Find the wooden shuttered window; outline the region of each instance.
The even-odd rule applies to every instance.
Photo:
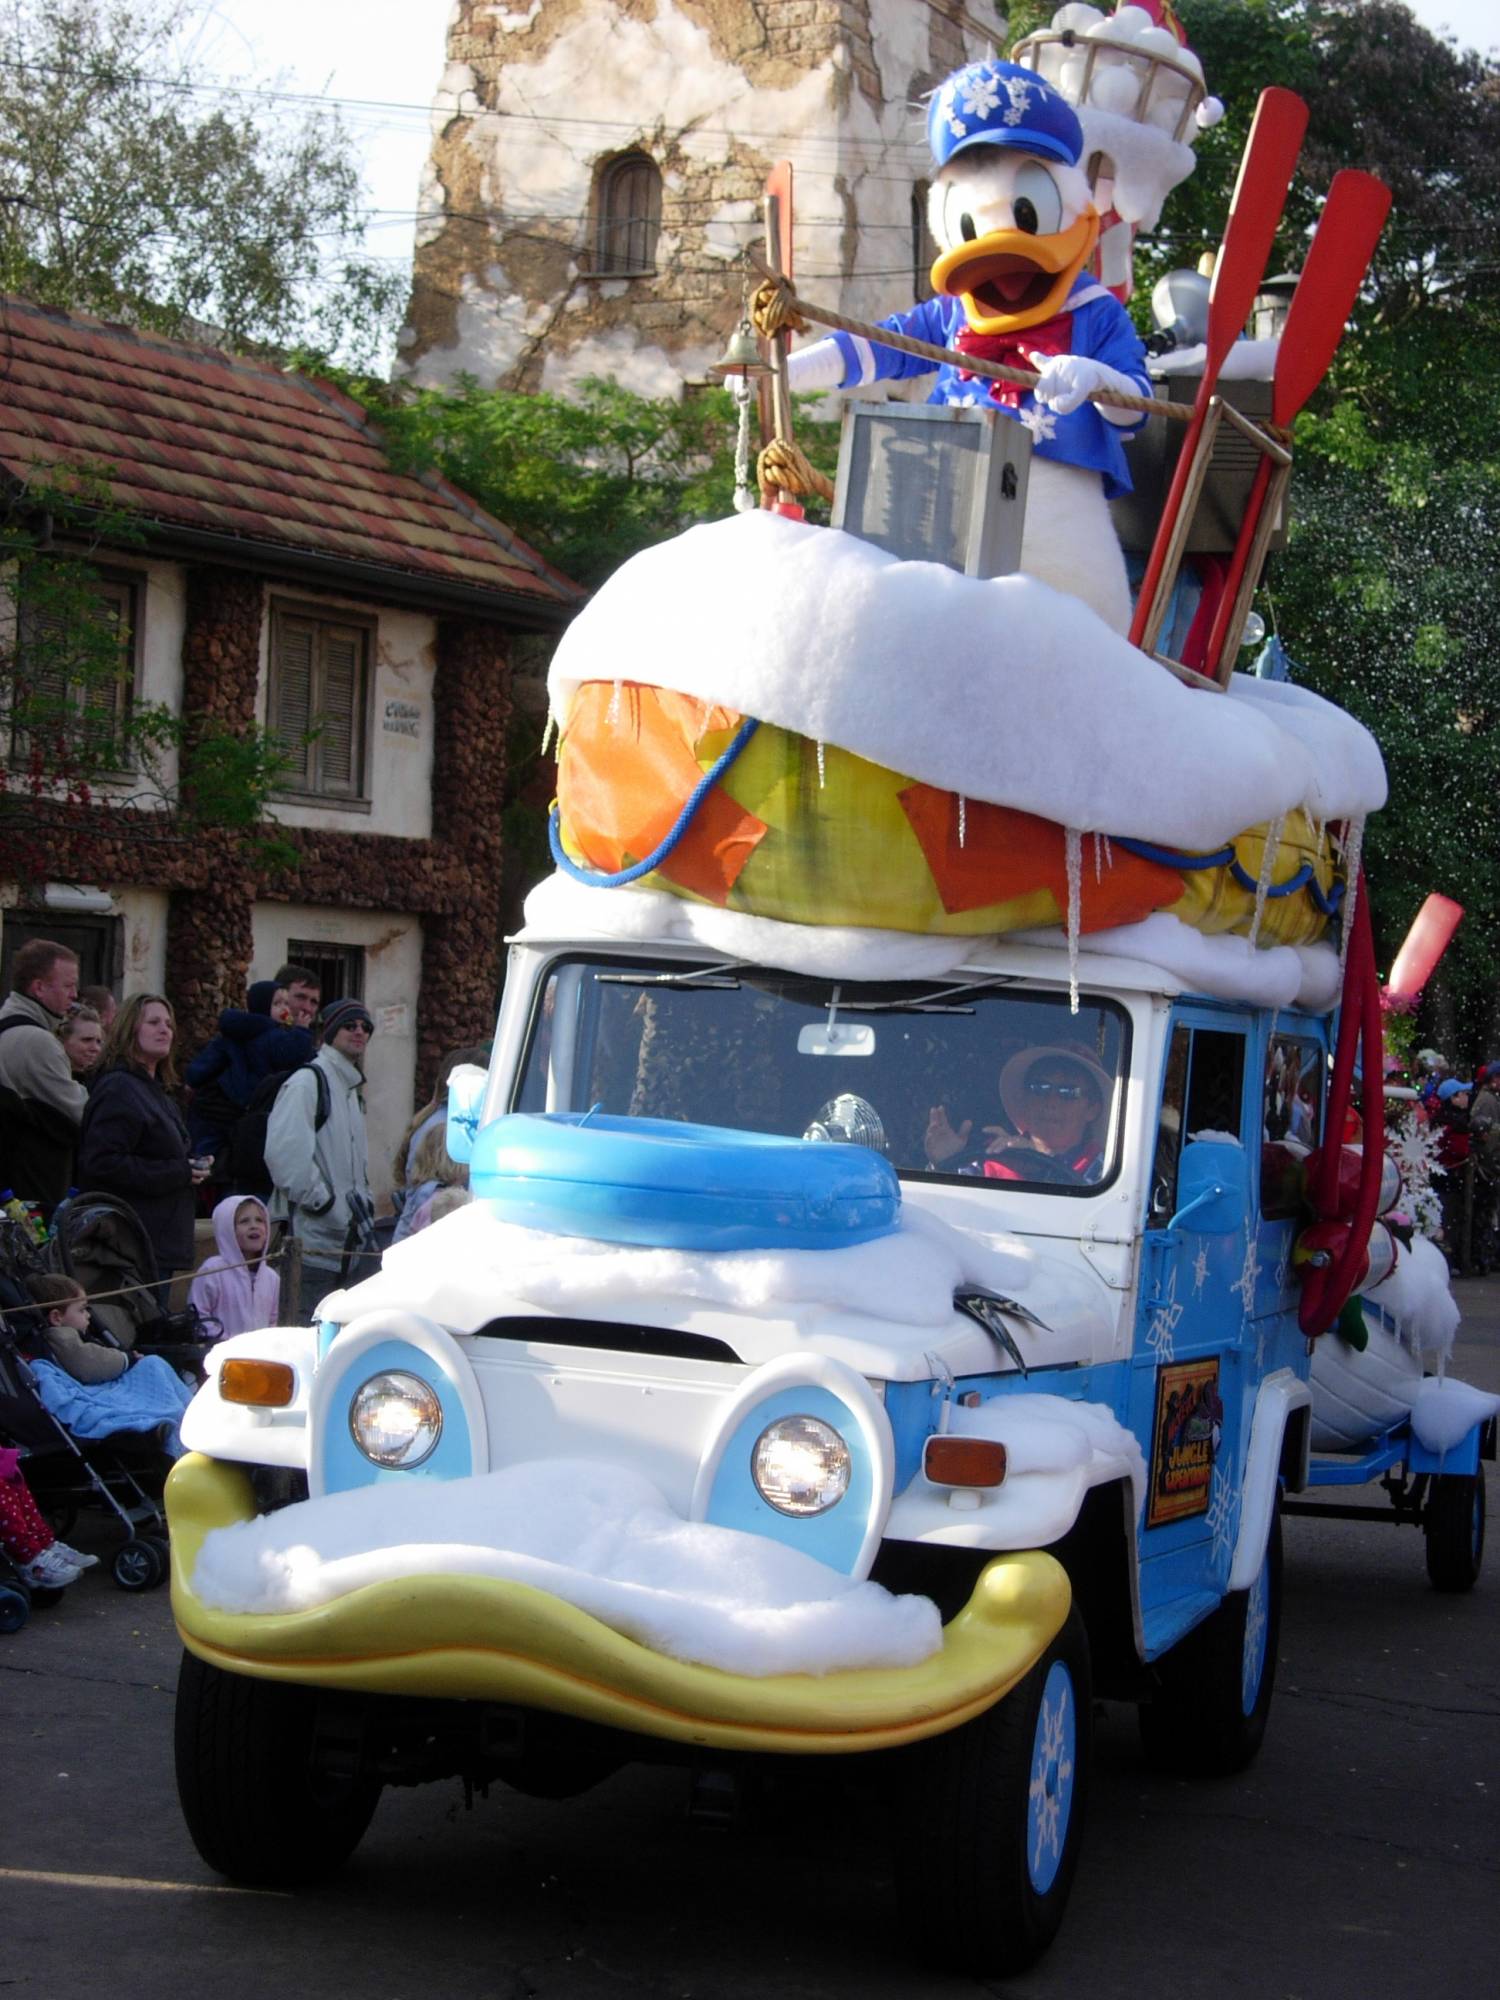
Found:
[[[34,748],[48,764],[63,768],[77,755],[93,771],[124,770],[128,755],[126,730],[135,689],[135,590],[130,581],[100,577],[88,583],[91,602],[86,619],[79,603],[62,610],[46,598],[20,604],[17,615],[17,658],[9,689],[10,754],[13,762],[29,762]]]
[[[363,625],[277,607],[273,609],[268,728],[279,741],[289,764],[281,788],[286,793],[323,799],[361,801],[366,797],[366,760],[369,630]]]

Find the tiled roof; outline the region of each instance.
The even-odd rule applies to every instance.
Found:
[[[107,469],[114,500],[146,524],[235,538],[273,558],[274,550],[386,569],[433,583],[524,598],[566,613],[585,593],[493,517],[442,478],[393,470],[377,432],[356,404],[329,384],[263,362],[0,296],[0,468],[20,481],[66,465]]]

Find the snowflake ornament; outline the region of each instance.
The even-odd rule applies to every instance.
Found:
[[[1031,432],[1034,442],[1039,443],[1051,440],[1056,433],[1058,419],[1056,413],[1038,404],[1019,412],[1020,421]]]
[[[1193,1288],[1195,1298],[1201,1295],[1205,1284],[1209,1268],[1209,1260],[1206,1242],[1201,1240],[1192,1266],[1193,1276]]]

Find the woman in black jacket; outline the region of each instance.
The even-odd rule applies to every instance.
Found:
[[[208,1170],[191,1159],[187,1126],[171,1094],[178,1082],[172,1056],[176,1021],[169,1003],[159,995],[138,994],[125,1003],[112,1026],[80,1130],[77,1171],[80,1188],[114,1193],[132,1207],[152,1244],[162,1282],[194,1261],[194,1185]]]

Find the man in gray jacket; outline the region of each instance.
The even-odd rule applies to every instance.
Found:
[[[362,1002],[346,999],[330,1003],[323,1013],[323,1041],[312,1063],[294,1072],[280,1088],[267,1123],[265,1162],[275,1184],[277,1213],[285,1209],[302,1248],[303,1270],[299,1300],[283,1299],[282,1312],[289,1321],[294,1309],[303,1321],[314,1317],[319,1301],[336,1287],[351,1222],[366,1221],[374,1215],[369,1186],[365,1107],[362,1094],[365,1054],[374,1024]]]
[[[80,1122],[88,1099],[84,1086],[76,1080],[57,1032],[77,994],[78,960],[68,948],[51,940],[31,939],[17,951],[12,970],[13,990],[0,1010],[0,1185],[39,1205],[47,1219],[70,1185]]]

